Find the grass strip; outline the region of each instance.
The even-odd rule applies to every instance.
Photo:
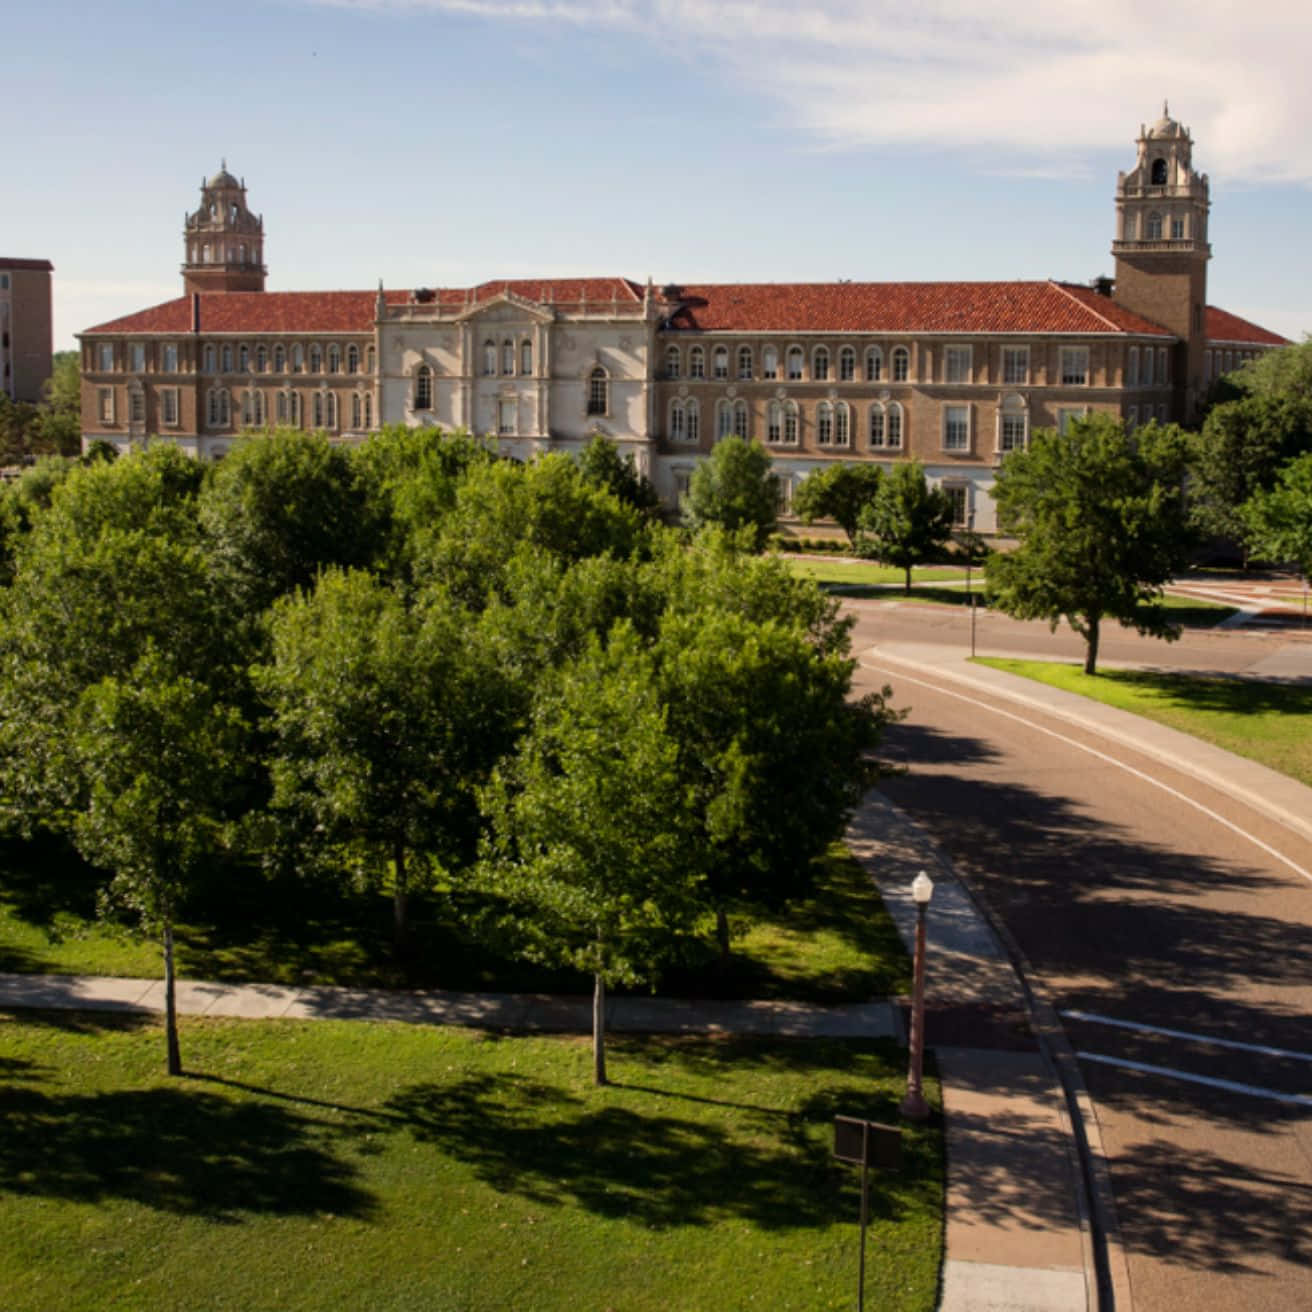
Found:
[[[837,1309],[853,1304],[857,1254],[858,1172],[832,1161],[832,1117],[839,1113],[896,1121],[905,1055],[892,1044],[868,1042],[616,1038],[612,1048],[614,1087],[590,1086],[588,1042],[359,1022],[183,1021],[182,1046],[188,1078],[164,1077],[161,1037],[153,1019],[82,1013],[0,1013],[0,1234],[0,1283],[7,1312],[227,1309],[498,1310]],[[872,1176],[867,1305],[891,1312],[929,1312],[935,1301],[942,1242],[943,1168],[940,1117],[905,1132],[905,1171]]]
[[[1088,677],[1079,666],[1058,663],[979,658],[979,663],[1057,687],[1148,718],[1260,763],[1312,786],[1312,686],[1167,672],[1110,669]]]

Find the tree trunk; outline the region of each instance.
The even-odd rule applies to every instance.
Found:
[[[165,997],[167,1064],[168,1075],[179,1076],[182,1072],[177,1026],[173,932],[171,921],[165,923],[163,935],[165,974]]]
[[[904,592],[909,595],[911,590],[912,576],[912,566],[908,563],[905,567],[905,577]]]
[[[1092,616],[1089,621],[1086,636],[1086,657],[1084,671],[1087,675],[1095,675],[1100,633],[1100,619]]]
[[[594,975],[593,1027],[594,1082],[595,1086],[606,1086],[607,1080],[605,1058],[605,984],[603,974],[598,970]]]
[[[408,936],[408,897],[407,874],[405,862],[405,850],[402,842],[398,841],[394,844],[394,941],[398,952],[405,948]]]
[[[730,931],[727,910],[722,906],[718,906],[716,912],[716,934],[719,947],[721,965],[727,964],[730,956]]]

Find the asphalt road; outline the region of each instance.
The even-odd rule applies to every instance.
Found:
[[[861,686],[893,685],[895,704],[911,706],[909,717],[888,735],[889,755],[906,763],[907,773],[884,786],[888,795],[929,829],[1015,937],[1048,997],[1059,1008],[1094,1103],[1110,1168],[1136,1309],[1146,1312],[1312,1309],[1312,876],[1312,844],[1287,827],[1180,771],[1044,713],[1001,703],[947,684],[932,670],[885,665],[870,649],[882,641],[934,642],[969,648],[969,616],[956,609],[855,602]],[[1195,670],[1312,675],[1312,642],[1238,632],[1199,632],[1172,646],[1115,630],[1104,637],[1103,659]],[[986,614],[975,635],[981,651],[1078,657],[1079,639]]]

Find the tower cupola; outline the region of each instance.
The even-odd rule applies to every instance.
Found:
[[[228,171],[224,160],[219,171],[201,184],[201,201],[197,210],[186,215],[184,225],[184,290],[188,292],[264,291],[266,271],[263,261],[264,220],[247,209],[245,184]]]

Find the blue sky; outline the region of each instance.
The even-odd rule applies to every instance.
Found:
[[[1295,338],[1312,329],[1312,132],[1312,82],[1303,69],[1312,34],[1305,0],[1198,0],[1187,9],[1104,0],[886,3],[881,0],[699,0],[226,0],[220,7],[136,0],[94,5],[51,0],[7,16],[6,97],[11,123],[0,254],[54,261],[56,348],[82,329],[179,294],[182,217],[222,158],[248,182],[250,205],[265,216],[271,290],[462,285],[491,277],[591,273],[667,281],[1087,278],[1110,270],[1115,173],[1133,166],[1138,126],[1159,116],[1163,97],[1195,136],[1195,163],[1212,176],[1210,301]]]

